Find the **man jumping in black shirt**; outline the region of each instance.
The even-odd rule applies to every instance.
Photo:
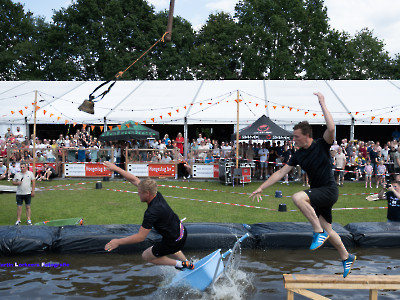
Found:
[[[314,140],[312,136],[312,129],[308,122],[304,121],[294,126],[293,139],[299,150],[294,153],[286,165],[276,172],[256,190],[252,194],[250,197],[257,198],[258,201],[262,200],[261,195],[263,189],[271,186],[282,178],[298,165],[306,172],[309,177],[310,189],[298,192],[292,196],[292,200],[311,224],[314,231],[313,240],[309,250],[317,250],[328,238],[331,243],[338,251],[343,263],[344,270],[343,277],[348,275],[357,256],[348,253],[340,237],[332,228],[332,207],[338,199],[338,190],[332,172],[332,164],[330,158],[330,147],[334,141],[335,131],[335,127],[333,119],[326,106],[324,96],[320,93],[314,93],[318,98],[325,120],[327,128],[324,133],[322,138]]]
[[[104,165],[113,172],[117,172],[134,185],[138,187],[138,194],[141,201],[147,203],[148,207],[144,214],[143,222],[138,233],[121,239],[114,239],[107,243],[105,247],[105,251],[110,251],[115,249],[121,245],[138,243],[144,241],[147,236],[153,227],[162,237],[161,242],[157,242],[151,247],[145,250],[142,255],[143,259],[151,263],[159,265],[167,265],[174,266],[178,269],[182,270],[186,268],[190,269],[194,269],[194,265],[187,260],[181,250],[185,243],[187,237],[187,233],[186,229],[160,193],[157,190],[157,183],[151,179],[147,179],[142,181],[134,175],[124,170],[109,162],[105,162]],[[171,255],[174,259],[168,257],[167,255]]]

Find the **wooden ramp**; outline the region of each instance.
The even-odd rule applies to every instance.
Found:
[[[383,289],[396,290],[400,289],[400,275],[349,275],[346,279],[339,275],[301,274],[283,274],[285,287],[288,290],[287,295],[288,300],[294,300],[294,293],[297,293],[306,297],[317,300],[324,299],[330,299],[308,290],[309,289],[365,289],[369,290],[369,299],[374,300],[378,300],[377,291]]]

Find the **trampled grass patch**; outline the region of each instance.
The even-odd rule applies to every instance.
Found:
[[[258,203],[249,198],[249,194],[259,186],[262,182],[254,182],[243,186],[226,186],[216,181],[164,181],[158,180],[160,191],[180,218],[186,217],[188,222],[221,222],[244,223],[273,222],[307,222],[305,218],[293,204],[290,195],[305,188],[300,183],[294,182],[287,185],[278,183],[264,191],[263,201]],[[114,180],[107,182],[102,182],[102,189],[95,189],[96,180],[56,180],[49,182],[37,182],[38,191],[32,202],[32,221],[36,222],[76,217],[83,217],[86,224],[141,224],[146,205],[139,200],[136,187],[122,180]],[[386,209],[378,208],[387,206],[386,201],[368,201],[364,198],[372,192],[378,193],[378,189],[365,189],[363,182],[346,182],[344,186],[339,188],[340,198],[334,207],[333,218],[334,222],[344,225],[355,222],[386,222]],[[0,194],[0,225],[13,225],[16,220],[16,209],[15,194]],[[278,212],[279,203],[286,204],[288,212]],[[282,191],[283,198],[274,198],[277,190]],[[25,208],[22,219],[25,224]],[[0,184],[12,184],[4,181]],[[343,208],[355,208],[347,210]]]

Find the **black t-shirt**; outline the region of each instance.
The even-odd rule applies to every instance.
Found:
[[[293,166],[300,165],[302,169],[306,172],[309,178],[309,181],[311,188],[315,188],[332,185],[336,186],[332,170],[333,166],[332,165],[330,151],[330,145],[322,138],[313,141],[310,147],[306,149],[302,148],[294,152],[287,165]]]
[[[392,191],[388,191],[387,193],[386,191],[386,198],[388,201],[387,219],[393,221],[400,222],[400,199],[398,199]]]
[[[180,220],[176,214],[175,214],[161,194],[162,193],[157,192],[156,196],[149,204],[147,209],[144,214],[144,217],[142,225],[145,229],[150,229],[154,228],[165,240],[171,241],[175,241],[179,237],[180,231]]]
[[[285,151],[282,153],[283,160],[283,164],[284,163],[286,164],[289,160],[290,154],[291,156],[291,151],[289,150]]]

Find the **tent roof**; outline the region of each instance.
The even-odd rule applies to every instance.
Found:
[[[280,127],[264,115],[263,115],[252,124],[249,126],[240,130],[239,131],[239,140],[292,140],[292,133]],[[232,139],[236,139],[236,134],[232,134]]]
[[[108,123],[120,124],[127,120],[132,120],[144,124],[184,124],[186,118],[188,124],[206,123],[211,124],[235,124],[237,116],[237,90],[240,98],[239,111],[240,125],[249,125],[264,114],[279,125],[291,125],[305,119],[312,124],[325,123],[318,101],[313,92],[319,91],[325,95],[327,105],[336,124],[350,125],[353,117],[356,124],[400,124],[400,80],[336,81],[311,80],[307,81],[226,80],[216,81],[118,81],[107,95],[100,101],[95,103],[95,115],[90,115],[76,109],[101,82],[97,81],[22,81],[0,82],[0,124],[24,124],[26,119],[31,125],[34,121],[33,104],[35,97],[35,91],[38,90],[38,99],[37,124],[59,124],[70,123],[103,124],[106,117]]]

